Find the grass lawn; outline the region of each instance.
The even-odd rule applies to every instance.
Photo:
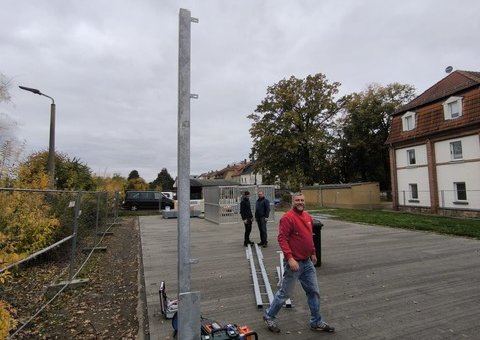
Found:
[[[480,239],[480,219],[466,219],[427,215],[385,211],[345,209],[323,208],[307,210],[312,214],[318,213],[323,214],[327,214],[331,216],[335,219],[372,225],[377,225],[393,227],[414,230],[432,231],[437,233],[476,238]]]

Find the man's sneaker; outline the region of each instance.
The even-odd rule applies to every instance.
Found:
[[[327,323],[322,321],[319,325],[311,325],[311,330],[316,331],[333,332],[335,331],[335,328],[331,326],[330,327]]]
[[[266,316],[263,316],[263,319],[268,328],[271,332],[278,333],[280,332],[280,329],[274,320],[268,319],[267,320]]]

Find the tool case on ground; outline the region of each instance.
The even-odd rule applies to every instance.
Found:
[[[239,326],[235,324],[229,324],[222,326],[217,322],[213,320],[202,318],[201,321],[201,340],[258,340],[258,336],[256,332],[252,331],[249,327],[245,326]],[[174,329],[174,337],[176,337],[177,329],[177,314],[176,312],[172,320],[172,325]]]
[[[258,340],[258,335],[247,326],[243,325],[239,326],[235,324],[228,324],[223,326],[214,320],[201,317],[201,340]],[[160,284],[159,292],[161,312],[166,319],[172,319],[172,326],[174,330],[174,336],[175,338],[178,328],[178,300],[168,298],[166,290],[166,285],[163,280]]]
[[[161,312],[164,316],[167,319],[171,319],[178,310],[178,300],[176,299],[170,299],[167,297],[165,280],[164,282],[163,280],[160,285],[159,293],[160,301]]]
[[[258,336],[256,332],[254,332],[246,326],[239,326],[235,324],[228,324],[222,327],[217,321],[202,318],[201,325],[201,340],[229,340],[233,339],[250,340],[257,340]]]

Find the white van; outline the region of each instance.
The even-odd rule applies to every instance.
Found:
[[[174,199],[174,193],[172,192],[162,192],[163,196],[164,195],[168,198],[172,200]]]

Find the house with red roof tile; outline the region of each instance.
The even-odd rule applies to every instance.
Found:
[[[231,164],[220,170],[212,171],[199,175],[199,179],[223,179],[233,181],[241,185],[262,185],[262,177],[261,173],[257,172],[254,167],[254,163],[246,160],[240,162]]]
[[[456,70],[439,81],[409,103],[398,109],[392,116],[391,130],[386,142],[389,146],[393,197],[393,208],[397,210],[416,211],[455,216],[480,216],[480,72],[462,71]]]

